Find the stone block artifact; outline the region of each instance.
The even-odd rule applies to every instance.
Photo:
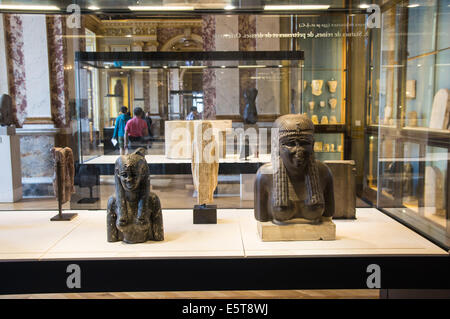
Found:
[[[158,196],[150,191],[149,169],[145,157],[145,148],[138,148],[134,153],[127,155],[120,156],[115,163],[115,194],[109,198],[107,206],[107,238],[108,242],[123,241],[127,243],[142,243],[150,240],[155,241],[160,241],[164,240],[163,221],[160,202]]]
[[[284,240],[335,240],[335,226],[331,221],[334,211],[333,177],[328,166],[315,159],[313,150],[314,142],[313,134],[314,126],[312,122],[307,116],[300,114],[289,114],[278,117],[273,126],[278,129],[278,134],[272,138],[272,162],[264,165],[257,172],[255,183],[255,195],[254,199],[255,217],[259,222],[258,227],[260,235],[263,241]]]
[[[243,118],[245,124],[255,124],[257,121],[257,110],[255,102],[258,92],[259,91],[255,88],[249,88],[251,89],[246,89],[244,92],[244,96],[246,103],[244,111]]]
[[[218,144],[213,133],[213,125],[208,121],[195,121],[194,125],[192,147],[192,157],[191,168],[195,190],[197,191],[197,203],[199,204],[194,206],[194,212],[193,219],[194,223],[213,223],[217,220],[216,205],[212,205],[214,192],[218,183],[219,159],[219,149]]]

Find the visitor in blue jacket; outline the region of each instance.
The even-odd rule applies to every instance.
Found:
[[[128,108],[126,106],[122,106],[120,115],[116,118],[115,127],[113,135],[113,138],[117,140],[119,145],[120,151],[120,155],[124,155],[125,153],[124,144],[124,140],[125,128],[126,124],[131,118],[128,112]]]

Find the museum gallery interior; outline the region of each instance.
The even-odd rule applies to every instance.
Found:
[[[317,261],[328,257],[407,256],[448,256],[450,244],[450,176],[450,3],[444,0],[316,1],[236,1],[232,0],[190,1],[165,0],[125,1],[6,1],[0,1],[0,151],[1,155],[0,212],[0,258],[1,262],[79,260],[234,260],[316,257]]]

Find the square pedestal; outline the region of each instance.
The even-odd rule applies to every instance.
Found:
[[[263,241],[302,241],[325,240],[335,240],[336,236],[336,229],[335,225],[332,221],[324,222],[320,224],[299,224],[277,225],[271,222],[259,222],[258,220],[257,225],[259,237]]]
[[[196,205],[194,206],[193,217],[193,223],[196,224],[217,224],[217,205]]]

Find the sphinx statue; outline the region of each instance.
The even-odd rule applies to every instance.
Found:
[[[139,243],[151,240],[154,241],[160,241],[164,240],[163,222],[160,201],[156,194],[150,192],[149,168],[145,159],[145,148],[138,148],[134,153],[127,155],[120,156],[115,163],[115,194],[109,198],[107,206],[107,238],[108,242],[123,241],[127,243]]]
[[[257,173],[255,183],[254,212],[256,220],[260,222],[269,222],[280,226],[297,224],[302,225],[320,225],[327,222],[331,227],[331,232],[324,236],[320,235],[319,238],[301,236],[297,238],[287,238],[278,240],[299,240],[334,239],[335,233],[335,226],[331,221],[334,211],[333,177],[328,167],[323,163],[315,159],[314,153],[313,122],[304,114],[288,114],[280,117],[274,122],[277,134],[272,133],[272,161],[260,167]],[[281,227],[276,232],[282,231]]]

